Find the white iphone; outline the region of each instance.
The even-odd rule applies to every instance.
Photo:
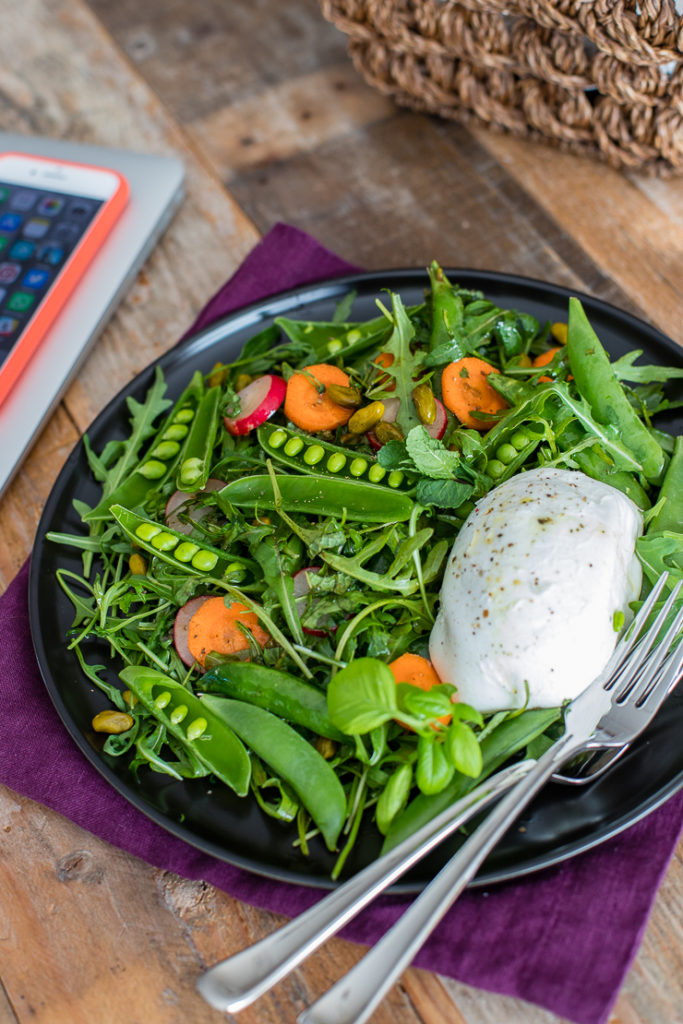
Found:
[[[0,405],[11,391],[80,277],[91,263],[125,206],[128,198],[128,184],[120,173],[110,169],[14,152],[0,153]]]

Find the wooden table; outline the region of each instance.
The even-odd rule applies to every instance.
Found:
[[[0,505],[0,582],[4,589],[29,553],[40,511],[63,461],[92,418],[136,372],[175,342],[207,299],[278,219],[308,230],[341,255],[366,268],[426,265],[433,256],[443,264],[516,272],[588,291],[643,316],[680,340],[683,255],[683,179],[665,181],[618,174],[603,166],[481,130],[469,130],[397,109],[363,84],[346,58],[344,38],[322,19],[315,0],[229,2],[221,0],[26,0],[3,4],[0,40],[0,128],[182,156],[187,164],[189,197],[41,436]],[[278,921],[203,884],[171,876],[110,847],[55,814],[7,790],[0,790],[2,845],[0,877],[0,1023],[38,1021],[42,1024],[210,1024],[224,1019],[195,994],[194,980],[205,965],[269,932]],[[680,846],[662,887],[637,960],[625,983],[612,1020],[624,1024],[673,1024],[683,1022],[683,873]],[[373,1018],[374,1024],[551,1024],[557,1017],[529,1005],[478,991],[412,968]],[[359,958],[361,950],[337,939],[239,1018],[245,1024],[291,1024],[300,1010]]]

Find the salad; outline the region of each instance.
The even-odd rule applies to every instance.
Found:
[[[627,495],[643,513],[644,531],[636,545],[646,590],[666,566],[675,580],[683,574],[683,441],[652,425],[657,412],[682,406],[664,391],[683,369],[638,364],[639,351],[611,362],[576,298],[569,301],[567,323],[540,323],[526,312],[499,308],[480,292],[458,286],[433,262],[425,279],[424,302],[406,307],[399,293],[386,292],[372,320],[352,320],[354,294],[340,302],[330,323],[280,318],[248,341],[236,360],[192,375],[179,396],[170,397],[160,368],[143,401],[128,398],[130,434],[96,452],[84,437],[88,463],[101,489],[97,503],[74,502],[83,527],[77,534],[48,533],[48,541],[81,551],[82,571],[60,568],[56,578],[75,609],[68,644],[83,674],[103,693],[106,705],[91,722],[107,756],[125,759],[131,774],[151,771],[186,780],[208,778],[257,803],[264,813],[282,822],[303,858],[315,842],[334,852],[333,878],[341,873],[362,828],[379,829],[386,850],[513,757],[538,755],[562,729],[562,707],[503,707],[487,713],[458,699],[457,680],[439,678],[428,654],[450,548],[479,500],[510,478],[539,466],[582,473]]]

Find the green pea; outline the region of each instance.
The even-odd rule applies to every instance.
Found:
[[[328,343],[327,348],[330,353],[333,354],[339,351],[344,347],[342,342],[338,339],[331,339]]]
[[[352,329],[347,332],[346,338],[347,344],[352,344],[361,339],[362,336],[361,333],[358,329]]]
[[[303,460],[307,465],[312,466],[320,462],[324,457],[325,451],[322,445],[314,444],[307,448],[303,455]]]
[[[173,458],[180,451],[180,446],[178,442],[173,440],[167,440],[161,442],[152,450],[151,455],[159,459],[166,460]]]
[[[363,475],[367,468],[368,464],[366,460],[362,458],[353,459],[349,468],[349,473],[355,477],[359,477]]]
[[[178,537],[174,534],[163,531],[157,533],[152,537],[150,542],[153,547],[160,551],[171,551],[178,543]]]
[[[154,704],[156,708],[161,709],[165,708],[169,704],[171,700],[171,694],[169,691],[165,690],[157,696],[154,700]]]
[[[378,464],[373,464],[368,473],[368,479],[373,483],[379,483],[383,479],[386,474],[386,470]]]
[[[173,418],[173,423],[190,423],[194,418],[195,412],[191,407],[186,407],[179,410],[178,411]]]
[[[178,724],[184,720],[188,713],[188,707],[182,704],[174,708],[170,715],[170,721],[174,724]]]
[[[287,439],[288,436],[285,430],[277,429],[269,436],[268,441],[269,446],[276,449],[282,446]]]
[[[487,463],[486,470],[487,474],[494,480],[500,478],[504,473],[507,467],[500,460],[492,459]]]
[[[197,545],[185,540],[179,545],[175,552],[175,558],[184,563],[190,562],[199,549]]]
[[[511,443],[502,443],[496,450],[495,454],[497,459],[506,465],[510,463],[516,457],[517,451]]]
[[[149,459],[139,467],[138,472],[146,479],[158,479],[165,475],[167,468],[163,462],[155,459]]]
[[[528,433],[522,429],[518,429],[509,437],[509,443],[514,447],[516,451],[520,451],[528,445],[531,439]]]
[[[203,716],[192,721],[187,728],[186,735],[188,740],[193,741],[199,738],[206,730],[208,726],[207,720]]]
[[[244,578],[245,574],[244,566],[238,563],[234,562],[228,564],[223,573],[224,577],[230,576],[232,582],[237,582]]]
[[[154,537],[161,532],[161,527],[151,523],[142,522],[135,529],[135,535],[142,540],[148,542]]]
[[[188,432],[188,427],[184,424],[171,424],[163,434],[161,439],[178,441],[182,440]]]
[[[185,460],[180,469],[180,480],[181,484],[191,486],[202,476],[203,466],[201,459],[194,457]]]
[[[216,565],[218,560],[218,556],[212,552],[200,549],[195,556],[190,560],[193,567],[201,571],[211,571]]]
[[[390,488],[398,488],[402,484],[404,477],[404,473],[400,470],[393,470],[389,475],[387,482]]]
[[[346,457],[340,453],[333,453],[328,459],[326,465],[327,470],[332,473],[337,473],[341,471],[346,463]]]
[[[298,436],[294,436],[289,439],[284,446],[284,453],[289,456],[297,456],[304,446],[304,441],[302,437]]]

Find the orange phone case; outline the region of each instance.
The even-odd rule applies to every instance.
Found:
[[[4,401],[37,349],[52,323],[70,295],[79,279],[92,261],[127,202],[129,193],[128,183],[122,175],[109,168],[97,167],[60,160],[60,164],[97,171],[104,170],[118,178],[119,186],[111,197],[105,201],[76,247],[64,265],[50,292],[0,368],[0,404]],[[46,164],[56,162],[47,158],[31,157],[36,160],[44,160]]]

